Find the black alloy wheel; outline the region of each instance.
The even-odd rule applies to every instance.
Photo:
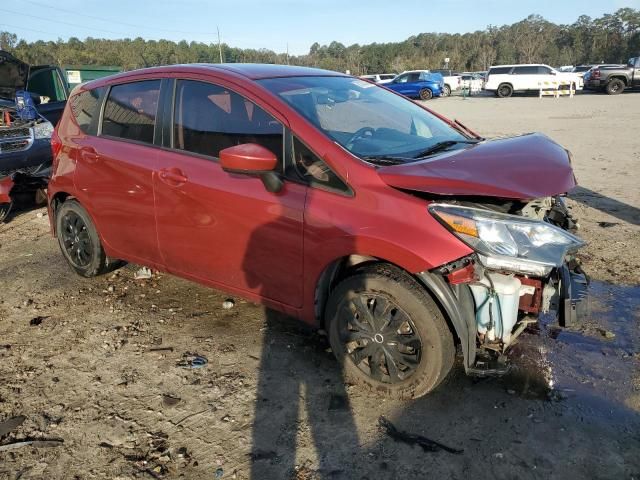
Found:
[[[91,217],[85,208],[76,199],[70,199],[59,205],[54,204],[56,233],[61,250],[65,258],[73,270],[81,276],[89,278],[109,272],[124,265],[122,261],[108,258],[102,246],[100,238]]]
[[[345,300],[339,313],[340,333],[345,349],[353,362],[361,371],[375,380],[384,383],[395,383],[406,380],[414,374],[421,359],[422,341],[410,317],[388,297],[383,294],[360,293],[351,298]]]
[[[381,262],[372,262],[355,268],[332,289],[325,309],[325,321],[332,350],[342,367],[346,379],[380,395],[396,399],[417,398],[434,390],[446,377],[453,366],[455,355],[454,339],[441,310],[424,287],[412,276],[396,266]]]
[[[68,260],[77,268],[84,268],[88,266],[92,259],[94,250],[87,226],[82,218],[75,211],[68,211],[61,219],[61,231],[62,245],[66,252]]]

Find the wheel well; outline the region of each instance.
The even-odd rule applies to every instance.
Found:
[[[395,266],[406,272],[406,270],[399,266],[393,263],[377,257],[358,255],[350,255],[337,259],[325,268],[316,285],[314,302],[316,318],[319,328],[326,329],[324,315],[327,302],[332,291],[339,282],[354,272],[357,268],[374,263],[384,263]],[[456,342],[460,342],[460,337],[440,299],[435,294],[428,285],[409,272],[406,273],[412,277],[416,278],[417,281],[434,300],[444,315],[447,324]]]
[[[356,255],[350,255],[334,260],[331,264],[326,267],[320,276],[316,284],[314,299],[314,306],[316,319],[320,328],[324,328],[324,311],[330,294],[334,287],[352,271],[356,266],[371,262],[380,262],[381,260],[375,257]]]
[[[52,225],[53,223],[54,235],[55,233],[55,214],[60,205],[61,205],[67,200],[75,197],[65,192],[57,192],[53,197],[50,202],[51,212],[53,216],[53,220]]]
[[[498,85],[498,89],[503,86],[508,86],[513,89],[513,85],[509,82],[503,82]]]
[[[626,87],[627,83],[627,78],[623,76],[611,76],[613,77],[609,77],[609,81],[616,80],[621,80],[625,85]]]

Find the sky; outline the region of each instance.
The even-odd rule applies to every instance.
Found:
[[[335,40],[347,45],[400,41],[422,32],[462,33],[485,29],[489,25],[499,26],[516,22],[535,12],[555,23],[572,23],[582,14],[595,18],[623,7],[640,8],[640,0],[540,0],[536,1],[500,0],[385,0],[271,0],[267,1],[251,0],[206,1],[202,0],[67,0],[63,2],[48,0],[0,0],[0,30],[9,31],[28,41],[94,37],[99,38],[134,38],[180,40],[216,43],[218,27],[222,41],[233,47],[246,48],[265,48],[294,55],[306,54],[313,43],[327,44]]]

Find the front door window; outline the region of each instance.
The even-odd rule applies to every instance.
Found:
[[[270,149],[281,161],[283,153],[283,125],[261,108],[238,94],[226,88],[208,83],[188,80],[179,80],[176,89],[176,104],[173,121],[173,148],[216,158],[221,150],[233,146],[246,143],[255,143]]]

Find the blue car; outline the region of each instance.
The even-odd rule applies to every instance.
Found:
[[[384,86],[401,94],[411,98],[419,98],[423,100],[428,100],[432,98],[441,96],[444,88],[444,79],[440,73],[432,73],[428,71],[418,70],[416,71],[409,71],[401,73],[390,82],[384,84]]]

